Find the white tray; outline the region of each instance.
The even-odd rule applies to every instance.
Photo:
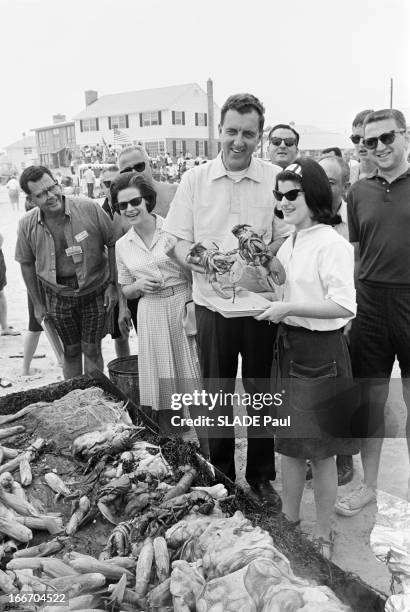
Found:
[[[211,309],[217,312],[226,318],[253,316],[257,315],[264,311],[267,306],[272,305],[270,301],[256,293],[250,292],[241,288],[237,293],[233,303],[231,298],[225,299],[216,295],[207,295],[205,299]]]

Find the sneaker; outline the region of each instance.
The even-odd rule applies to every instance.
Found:
[[[372,489],[363,483],[360,486],[352,491],[347,495],[336,502],[335,509],[336,513],[345,516],[353,516],[357,514],[367,505],[376,501],[376,492]]]

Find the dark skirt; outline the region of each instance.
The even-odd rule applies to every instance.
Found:
[[[274,377],[276,390],[280,390],[283,400],[278,416],[282,418],[290,417],[291,427],[287,430],[283,428],[277,434],[276,450],[281,454],[297,458],[318,460],[339,454],[351,455],[359,452],[357,442],[351,438],[351,427],[358,400],[358,392],[353,381],[349,354],[345,338],[341,330],[327,331],[311,331],[305,328],[281,324],[278,331]]]

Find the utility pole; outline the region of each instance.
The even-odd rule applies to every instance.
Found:
[[[390,109],[394,108],[393,107],[393,78],[390,78]]]

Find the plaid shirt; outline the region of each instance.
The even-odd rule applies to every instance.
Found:
[[[67,287],[58,284],[56,278],[56,250],[54,240],[44,221],[40,208],[37,207],[29,212],[20,220],[15,255],[15,259],[21,264],[35,264],[37,276],[42,283],[58,293],[68,293],[78,295],[83,295],[91,292],[102,286],[109,278],[108,256],[105,247],[113,247],[115,243],[112,222],[98,204],[88,199],[62,197],[65,207],[64,233],[67,247],[80,246],[83,252],[72,256],[79,289],[67,291]]]

